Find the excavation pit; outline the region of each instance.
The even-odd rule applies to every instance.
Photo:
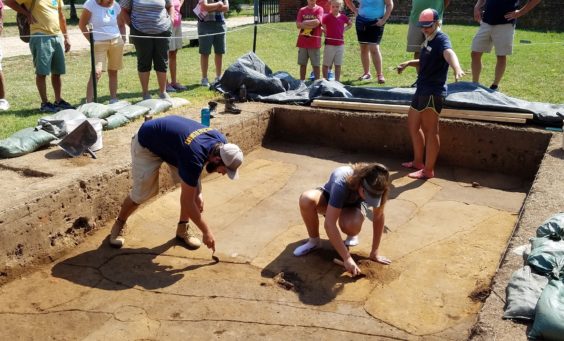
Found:
[[[179,190],[173,189],[165,166],[161,178],[163,193],[134,214],[129,221],[130,230],[125,247],[117,251],[107,245],[109,227],[129,186],[128,141],[138,125],[106,133],[104,150],[98,152],[98,160],[86,159],[79,165],[48,150],[1,163],[14,169],[28,169],[54,175],[46,179],[18,179],[29,188],[23,193],[12,188],[14,181],[3,183],[5,193],[14,193],[12,203],[3,203],[0,229],[7,283],[2,286],[0,325],[7,336],[18,338],[49,336],[66,339],[111,337],[166,339],[227,337],[232,338],[320,338],[467,339],[471,330],[498,335],[514,328],[515,337],[524,338],[524,327],[501,321],[500,304],[487,297],[487,287],[504,297],[503,282],[519,260],[505,254],[508,247],[524,244],[536,226],[563,205],[561,195],[564,184],[556,169],[562,159],[561,136],[533,128],[447,120],[441,122],[442,147],[436,178],[426,181],[409,179],[399,163],[409,159],[411,149],[404,115],[344,112],[248,103],[239,117],[221,115],[212,123],[246,151],[246,159],[237,182],[214,174],[204,178],[205,217],[215,233],[219,263],[212,262],[209,249],[188,250],[173,240],[179,206]],[[390,167],[394,184],[386,210],[386,228],[380,251],[394,261],[389,267],[361,260],[366,277],[353,279],[331,260],[336,256],[326,240],[322,249],[304,257],[293,257],[292,252],[307,236],[297,205],[300,192],[323,184],[333,168],[346,162],[379,161]],[[362,229],[360,245],[350,249],[357,258],[367,257],[371,243],[371,227],[368,219]],[[80,216],[97,225],[88,237],[64,234]],[[18,270],[64,254],[59,260],[15,279]],[[185,114],[196,118],[196,111]]]

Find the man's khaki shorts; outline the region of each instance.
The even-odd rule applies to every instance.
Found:
[[[512,54],[513,41],[515,28],[513,24],[490,25],[481,21],[480,27],[473,39],[472,46],[472,52],[485,52],[489,53],[492,49],[492,46],[495,46],[495,51],[497,56],[506,56]]]
[[[94,49],[96,65],[97,70],[105,71],[108,70],[121,70],[123,67],[123,53],[124,43],[121,37],[118,37],[113,39],[98,41],[96,41],[94,45]]]
[[[425,37],[420,27],[415,24],[410,22],[408,26],[407,41],[407,45],[406,52],[415,52],[419,53],[421,50],[421,44],[425,41]]]
[[[132,139],[131,145],[132,171],[133,186],[130,195],[130,199],[137,204],[141,204],[157,194],[159,187],[159,170],[163,161],[160,157],[155,154],[148,149],[140,145],[138,141],[137,134]],[[180,179],[177,168],[171,165],[168,165],[175,183],[179,183]]]

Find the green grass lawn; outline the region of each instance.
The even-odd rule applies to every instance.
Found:
[[[514,55],[510,57],[506,73],[500,85],[501,91],[508,95],[532,101],[564,103],[562,88],[564,84],[564,76],[561,71],[560,58],[564,53],[564,33],[543,33],[517,30],[515,39]],[[0,138],[5,138],[17,130],[35,125],[38,119],[46,114],[38,112],[40,101],[35,85],[31,56],[8,58],[2,61],[6,84],[7,98],[11,105],[10,111],[0,113]],[[286,71],[298,77],[296,39],[295,23],[278,23],[259,26],[256,53],[274,71]],[[411,57],[405,50],[406,24],[388,24],[381,44],[387,86],[409,86],[415,81],[416,75],[413,67],[400,76],[393,70],[394,66]],[[172,95],[189,99],[197,108],[213,98],[217,98],[218,94],[199,86],[200,74],[198,48],[186,47],[178,53],[178,80],[188,85],[190,90]],[[76,106],[84,100],[86,83],[90,72],[89,52],[72,52],[67,55],[67,74],[63,76],[63,98]],[[362,72],[354,28],[346,32],[346,53],[341,82],[352,85],[377,86],[376,82],[360,82],[356,80]],[[451,38],[453,46],[467,75],[464,80],[471,81],[470,68],[470,44],[477,27],[449,25],[443,29]],[[124,56],[125,67],[119,74],[119,97],[133,102],[140,101],[140,87],[136,70],[136,60],[133,49]],[[244,54],[252,50],[253,40],[253,27],[232,29],[228,36],[228,51],[224,58],[224,68]],[[487,54],[483,57],[484,67],[482,83],[489,86],[493,78],[495,55]],[[98,88],[99,101],[108,102],[107,76],[103,75]],[[155,75],[151,74],[150,89],[157,89]],[[48,80],[48,96],[53,101],[53,93]],[[528,40],[532,44],[520,44],[520,40]],[[82,36],[71,39],[84,39]],[[210,61],[213,66],[213,55]]]

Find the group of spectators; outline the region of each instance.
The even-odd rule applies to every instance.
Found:
[[[339,80],[344,56],[344,31],[351,27],[351,21],[342,12],[343,0],[308,0],[307,5],[298,11],[296,23],[300,31],[297,42],[298,52],[298,63],[300,67],[300,79],[305,81],[308,59],[312,67],[312,78],[320,79],[321,52],[320,54],[322,35],[326,36],[323,57],[323,78]],[[489,53],[494,45],[497,57],[494,80],[489,88],[496,91],[506,69],[507,57],[512,51],[516,19],[526,14],[538,4],[541,0],[529,0],[522,8],[518,8],[519,0],[477,0],[473,14],[480,27],[473,40],[471,49],[473,82],[479,83],[482,68],[481,57],[484,52]],[[386,24],[394,7],[393,0],[357,0],[358,7],[350,0],[344,0],[346,6],[356,15],[355,24],[363,71],[358,80],[372,80],[370,69],[371,59],[376,71],[376,77],[379,84],[385,83],[380,46]],[[407,52],[414,52],[414,59],[418,59],[421,47],[425,40],[425,36],[417,25],[421,12],[428,8],[436,10],[441,22],[445,11],[451,0],[413,0],[409,20],[407,39]],[[334,66],[335,70],[334,75],[330,70]]]
[[[158,86],[158,96],[162,99],[170,98],[168,92],[186,90],[186,87],[177,81],[176,60],[177,51],[182,48],[181,9],[184,0],[119,0],[86,0],[78,25],[86,39],[90,39],[90,31],[93,34],[96,78],[99,79],[104,71],[108,72],[110,96],[110,103],[118,102],[118,73],[123,67],[123,51],[126,40],[126,24],[130,29],[130,41],[135,46],[137,59],[137,68],[143,99],[150,99],[149,84],[151,69],[155,70]],[[29,46],[32,54],[36,77],[36,85],[41,99],[40,112],[54,112],[74,107],[61,97],[62,86],[61,75],[65,74],[65,53],[71,49],[71,43],[68,36],[62,0],[5,0],[7,6],[26,16],[31,25]],[[213,46],[215,54],[216,80],[221,76],[222,57],[226,49],[226,27],[224,13],[229,10],[229,0],[200,0],[198,5],[200,10],[198,26],[200,61],[202,77],[201,85],[208,86],[208,61]],[[0,71],[0,110],[6,110],[10,106],[4,97],[4,79]],[[46,89],[46,77],[50,75],[55,98],[53,102],[49,101]],[[87,85],[86,96],[87,103],[93,101],[93,80],[91,75]],[[167,78],[167,72],[170,68],[170,82]]]

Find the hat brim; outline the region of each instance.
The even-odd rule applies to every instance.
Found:
[[[228,177],[232,180],[235,180],[239,178],[238,170],[232,170],[228,168],[227,169],[227,173]]]
[[[364,193],[365,196],[364,201],[366,202],[367,206],[375,208],[380,207],[382,198],[382,193],[378,194],[371,193],[367,190],[365,188]]]
[[[423,22],[418,22],[417,25],[418,27],[425,28],[432,27],[435,22],[436,21],[427,21]]]

